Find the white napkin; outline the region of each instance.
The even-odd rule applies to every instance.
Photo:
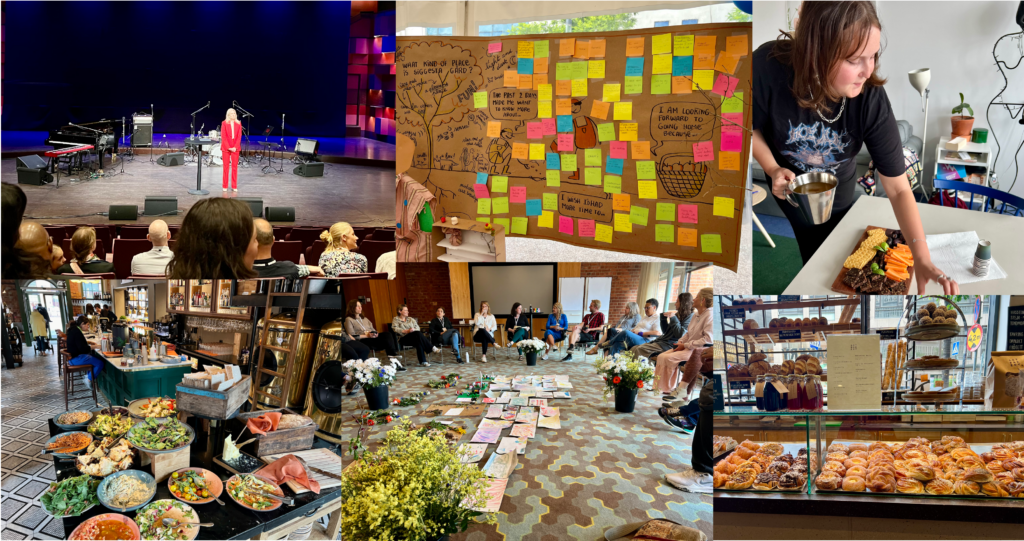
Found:
[[[1008,276],[1003,269],[998,265],[995,258],[991,258],[988,274],[984,277],[976,276],[973,272],[973,261],[979,238],[975,231],[945,234],[925,235],[933,263],[949,277],[961,284],[990,280],[1004,279]],[[993,246],[993,254],[1000,248]]]

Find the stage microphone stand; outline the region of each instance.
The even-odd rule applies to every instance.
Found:
[[[210,102],[208,100],[208,104],[195,111],[191,114],[192,120],[190,127],[191,133],[189,138],[195,140],[196,134],[195,136],[194,124],[196,115],[210,106]],[[201,146],[196,153],[196,160],[199,161],[201,160]],[[195,152],[195,147],[193,144],[193,149]],[[199,164],[201,168],[201,163],[199,163]]]
[[[156,163],[153,157],[155,146],[155,113],[154,104],[151,103],[151,133],[150,156],[150,163]],[[194,116],[193,119],[194,122]]]
[[[280,168],[277,173],[284,173],[284,162],[283,155],[285,148],[284,126],[285,128],[285,115],[286,114],[282,113],[282,122],[281,145],[281,149]]]
[[[245,168],[250,166],[248,153],[250,148],[249,133],[251,124],[251,120],[254,116],[238,104],[237,101],[233,100],[233,104],[235,108],[242,112],[247,124],[245,130],[243,130],[243,134],[245,137],[245,150],[242,154],[242,158],[240,161],[240,165],[244,164]]]

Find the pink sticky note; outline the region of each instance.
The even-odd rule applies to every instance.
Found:
[[[721,95],[725,96],[729,84],[728,80],[728,76],[720,73],[714,83],[712,90],[712,92]]]
[[[742,131],[743,117],[743,113],[722,113],[721,115],[724,119],[722,123],[722,132],[734,132],[739,133]]]
[[[725,95],[727,97],[732,97],[735,90],[738,84],[738,78],[728,76],[728,88]]]
[[[682,223],[691,223],[695,224],[698,223],[698,209],[697,205],[681,204],[677,206],[678,212],[678,221]]]
[[[730,132],[723,132],[722,134],[720,149],[721,151],[738,152],[742,150],[742,136],[740,133]]]
[[[490,196],[487,185],[483,184],[474,184],[475,195],[478,199],[485,198],[489,198]]]
[[[573,223],[573,219],[571,217],[559,216],[559,232],[564,234],[573,235],[574,231]]]
[[[613,159],[627,159],[627,142],[623,141],[610,141],[610,152],[609,156]]]
[[[542,135],[544,136],[555,135],[557,130],[556,129],[556,119],[552,118],[544,119],[540,121],[542,128]]]
[[[582,237],[586,237],[593,238],[595,235],[595,220],[590,220],[580,219],[578,222],[579,235]]]
[[[526,200],[527,190],[525,186],[510,186],[510,203],[518,203],[525,204]]]
[[[543,125],[539,122],[527,122],[527,139],[539,139],[543,137]]]
[[[570,134],[558,134],[557,138],[558,148],[559,152],[570,152],[574,150],[573,138],[573,134],[569,133]]]
[[[693,145],[694,162],[698,162],[709,161],[714,160],[714,151],[712,142],[708,141],[695,143]]]
[[[488,46],[488,53],[494,53],[501,52],[502,50],[502,44],[501,42],[497,42],[495,43],[489,43]]]

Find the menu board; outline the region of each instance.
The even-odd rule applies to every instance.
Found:
[[[1016,306],[1008,308],[1007,336],[1006,351],[1024,351],[1024,306]]]
[[[881,369],[880,336],[876,334],[870,335],[833,335],[828,337],[828,401],[827,406],[829,411],[872,410],[880,410],[882,401],[881,392]]]
[[[736,270],[750,146],[750,22],[678,26],[614,32],[488,37],[398,37],[396,59],[396,130],[413,140],[415,149],[408,175],[433,192],[435,223],[445,216],[503,225],[508,235],[555,240],[586,247],[690,261],[705,261]]]

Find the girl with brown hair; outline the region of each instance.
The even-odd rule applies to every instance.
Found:
[[[166,268],[170,279],[241,279],[253,278],[258,275],[252,268],[259,249],[251,211],[245,203],[231,198],[208,198],[194,204],[184,218],[174,250],[174,257]]]
[[[929,280],[940,284],[946,294],[958,293],[958,285],[932,263],[912,189],[907,178],[900,136],[889,100],[882,86],[886,81],[877,71],[881,48],[881,26],[872,1],[803,2],[794,32],[782,32],[779,39],[763,44],[753,53],[753,122],[752,153],[769,178],[772,194],[792,225],[805,265],[854,203],[856,182],[856,155],[864,143],[870,153],[903,234],[914,256],[918,290],[921,294]],[[838,179],[831,215],[825,224],[810,224],[786,200],[788,182],[807,172],[828,172]]]
[[[356,248],[358,239],[351,225],[346,222],[337,222],[328,230],[321,233],[320,237],[327,245],[319,260],[319,266],[327,277],[336,277],[348,273],[366,273],[368,266],[366,256],[350,251]]]
[[[96,246],[96,232],[94,228],[86,226],[76,230],[71,239],[71,248],[73,259],[58,269],[58,274],[93,274],[114,272],[114,267],[112,263],[99,259],[94,253]]]

